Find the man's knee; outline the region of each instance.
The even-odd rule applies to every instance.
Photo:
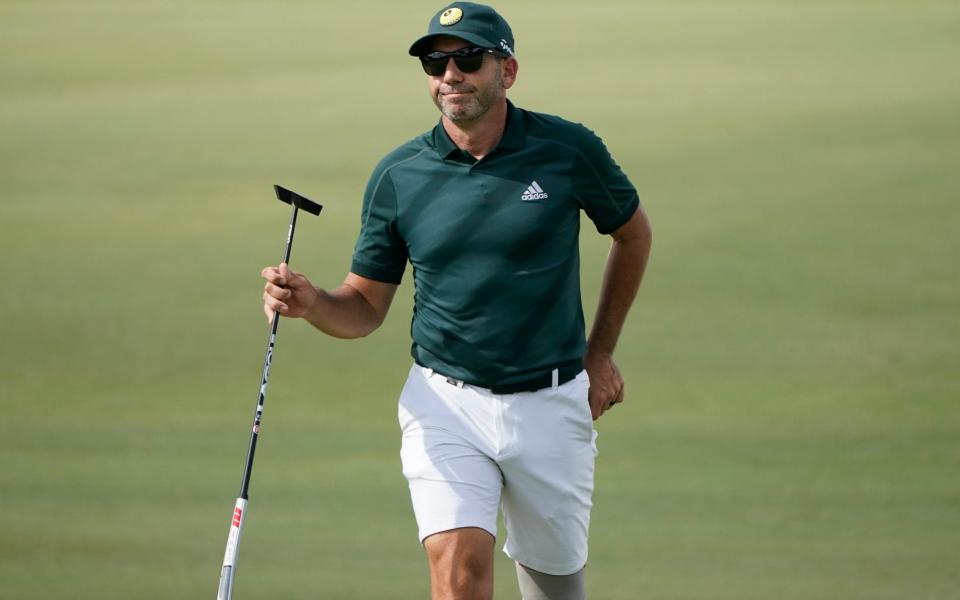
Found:
[[[494,538],[489,532],[478,528],[463,528],[431,535],[424,540],[424,545],[430,565],[431,579],[435,597],[453,597],[478,598],[487,597],[486,588],[492,588]]]
[[[517,563],[516,567],[518,582],[523,600],[586,600],[584,569],[570,575],[560,576],[546,574],[534,570]]]

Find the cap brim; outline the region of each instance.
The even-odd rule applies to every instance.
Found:
[[[430,51],[429,44],[435,38],[445,36],[459,38],[476,45],[480,47],[489,48],[496,48],[497,44],[472,33],[451,31],[450,33],[436,33],[428,34],[420,38],[413,43],[408,51],[411,56],[421,56]]]

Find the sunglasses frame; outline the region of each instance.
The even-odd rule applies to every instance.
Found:
[[[453,59],[458,69],[465,73],[473,73],[482,68],[484,54],[490,54],[504,58],[509,56],[497,49],[474,46],[470,46],[450,52],[432,52],[419,57],[423,69],[426,74],[433,77],[440,76],[445,72],[451,58]],[[432,72],[432,65],[442,65],[436,73]],[[480,60],[474,66],[472,61],[479,57]]]

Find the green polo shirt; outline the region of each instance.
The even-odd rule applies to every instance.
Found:
[[[361,229],[350,269],[357,275],[388,283],[399,284],[408,261],[413,267],[415,302],[411,328],[413,357],[422,365],[472,384],[488,387],[520,382],[555,367],[580,361],[586,349],[579,279],[579,210],[584,210],[601,234],[611,233],[630,219],[640,203],[635,189],[594,132],[558,117],[522,110],[509,103],[506,129],[498,146],[480,161],[456,147],[440,124],[389,153],[374,170],[364,194]]]

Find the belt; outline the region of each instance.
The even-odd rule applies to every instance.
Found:
[[[522,381],[506,384],[488,384],[468,382],[447,376],[424,365],[418,361],[414,361],[422,367],[429,369],[435,373],[446,378],[447,383],[461,387],[465,383],[488,389],[494,394],[501,395],[536,391],[542,389],[561,385],[575,378],[583,369],[582,360],[576,360],[542,372]]]

